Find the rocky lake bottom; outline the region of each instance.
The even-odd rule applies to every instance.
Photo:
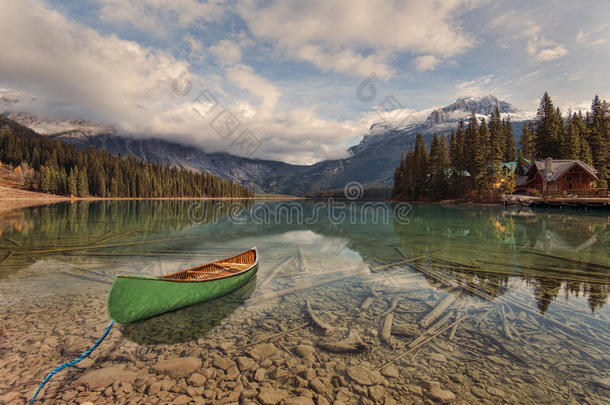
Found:
[[[584,230],[597,225],[595,241],[587,246],[586,258],[557,251],[559,233],[546,218],[543,249],[536,243],[524,243],[515,225],[508,246],[487,246],[483,236],[474,241],[464,237],[449,240],[445,228],[427,220],[424,210],[421,228],[398,229],[394,226],[350,228],[338,232],[307,229],[242,227],[219,224],[159,231],[155,233],[97,232],[85,238],[59,232],[52,238],[26,238],[27,218],[15,217],[5,223],[0,248],[0,328],[0,404],[26,404],[48,371],[79,356],[101,336],[109,322],[105,304],[113,276],[119,273],[162,274],[226,256],[257,244],[262,256],[257,278],[229,295],[140,322],[115,326],[99,347],[86,359],[54,376],[37,397],[40,404],[332,404],[417,404],[440,403],[469,404],[606,404],[610,395],[610,312],[606,306],[608,287],[607,228],[596,218],[585,221]],[[95,215],[86,219],[85,224],[109,222]],[[38,233],[35,219],[29,234]],[[542,266],[549,267],[543,278],[539,273]],[[513,259],[518,251],[527,261]],[[500,217],[486,213],[492,223]]]

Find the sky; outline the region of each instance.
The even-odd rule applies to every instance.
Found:
[[[493,94],[523,110],[534,111],[545,90],[562,109],[586,109],[594,95],[610,98],[610,4],[605,0],[587,1],[586,6],[570,0],[436,0],[432,1],[296,0],[81,0],[1,0],[0,7],[0,109],[29,112],[49,118],[81,118],[114,126],[121,132],[137,136],[153,136],[199,146],[208,151],[223,151],[239,155],[304,164],[347,156],[346,148],[359,142],[374,122],[380,121],[381,111],[395,110],[407,122],[422,121],[433,108],[453,103],[457,97]]]

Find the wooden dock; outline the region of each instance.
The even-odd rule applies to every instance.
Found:
[[[534,207],[552,207],[565,208],[588,209],[610,209],[610,198],[598,197],[579,197],[575,196],[569,197],[547,196],[538,197],[521,195],[505,195],[501,201],[502,205],[507,206]]]

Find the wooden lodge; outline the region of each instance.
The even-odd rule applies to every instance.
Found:
[[[597,190],[594,183],[598,180],[597,172],[594,168],[580,160],[570,159],[554,159],[548,158],[543,161],[536,161],[530,168],[526,175],[517,177],[516,180],[516,193],[525,192],[528,190],[535,189],[542,195],[580,194],[587,195],[595,195]]]

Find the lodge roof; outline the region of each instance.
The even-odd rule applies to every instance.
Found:
[[[546,160],[536,161],[534,165],[544,179],[549,182],[558,180],[565,173],[574,166],[577,165],[581,167],[597,180],[596,170],[594,168],[580,160],[576,159],[549,159],[550,165],[550,171],[546,170]]]

